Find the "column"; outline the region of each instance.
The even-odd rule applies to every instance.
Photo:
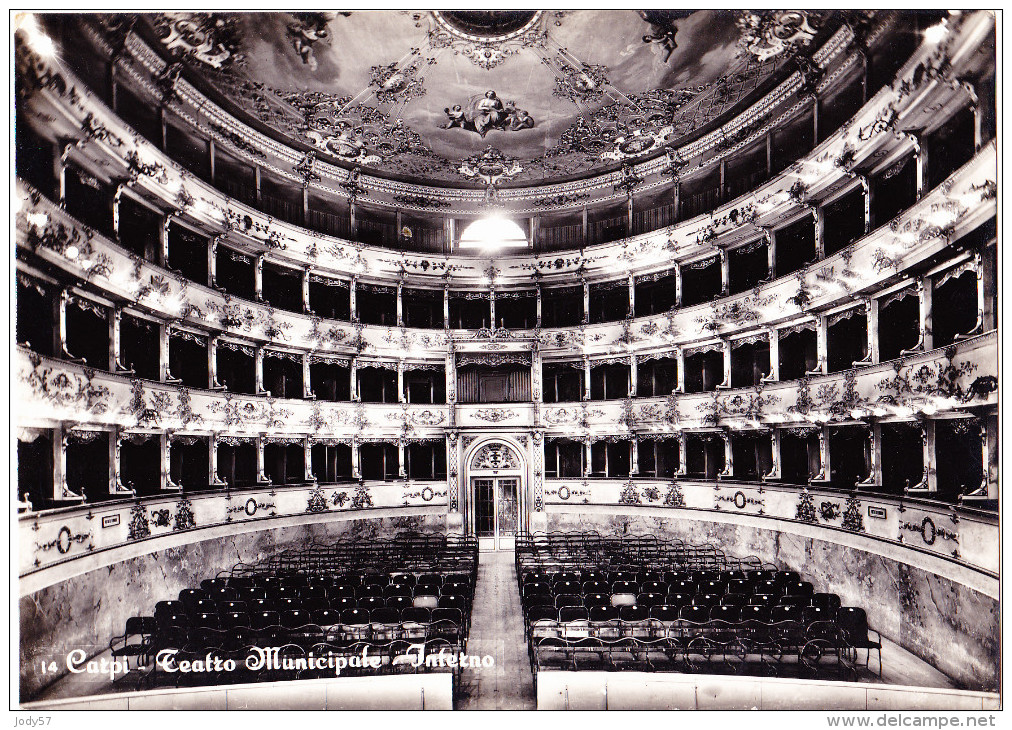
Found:
[[[74,360],[73,356],[68,352],[67,346],[66,307],[69,296],[69,292],[66,288],[62,288],[58,297],[56,298],[54,306],[55,310],[54,315],[56,322],[56,326],[54,329],[54,351],[58,357],[69,360]]]
[[[54,156],[54,176],[56,180],[58,204],[61,208],[65,208],[66,204],[66,168],[70,152],[76,143],[61,140],[55,144],[56,150]]]
[[[726,188],[726,158],[722,158],[719,163],[719,180],[718,203],[721,204],[727,201]]]
[[[640,474],[638,450],[639,438],[635,433],[630,441],[631,454],[630,465],[631,463],[630,474],[632,476],[637,476]]]
[[[406,479],[407,477],[405,459],[405,444],[403,440],[399,438],[397,444],[398,472],[398,476]]]
[[[217,336],[209,334],[207,341],[208,373],[208,386],[210,390],[225,390],[225,387],[218,383],[217,378]]]
[[[312,388],[311,379],[311,365],[309,353],[304,353],[302,357],[303,383],[303,389],[304,393],[303,398],[313,400],[317,398]]]
[[[878,335],[879,329],[879,300],[874,298],[869,298],[865,303],[866,321],[867,347],[867,357],[861,362],[866,362],[870,364],[877,364],[880,362],[879,341]]]
[[[816,369],[812,371],[806,371],[806,375],[820,375],[827,373],[828,353],[828,346],[827,342],[828,334],[827,320],[825,315],[816,315],[817,355],[817,362]]]
[[[263,267],[265,255],[261,254],[255,258],[254,273],[254,295],[255,301],[260,302],[264,301],[263,294]]]
[[[78,501],[84,501],[84,496],[71,491],[66,481],[66,457],[67,439],[66,430],[62,424],[55,427],[53,433],[53,465],[54,479],[52,496],[54,500],[59,501],[73,500]]]
[[[160,471],[160,491],[167,492],[178,492],[182,491],[181,486],[174,483],[171,478],[171,441],[169,435],[162,433],[159,437]]]
[[[459,515],[458,480],[458,441],[459,435],[458,431],[448,430],[446,434],[445,444],[446,448],[447,477],[448,511],[454,518],[448,518],[448,529],[452,525],[455,531],[464,529]]]
[[[810,479],[810,482],[828,482],[831,475],[829,441],[829,426],[823,425],[819,430],[820,471]]]
[[[212,433],[208,439],[209,455],[209,486],[226,486],[226,482],[219,477],[217,470],[217,457],[218,437],[218,433]]]
[[[995,269],[997,261],[995,256],[981,256],[981,267],[979,272],[978,291],[978,303],[981,308],[982,324],[982,331],[990,331],[997,328],[997,313],[995,309],[995,300],[991,293],[997,291],[997,273]],[[985,251],[989,246],[984,246]]]
[[[627,235],[633,235],[634,229],[634,222],[633,199],[631,189],[627,195]]]
[[[207,262],[208,278],[208,286],[212,288],[217,288],[216,277],[216,269],[217,249],[222,236],[216,236],[208,240],[208,258]]]
[[[780,374],[779,363],[780,359],[779,352],[779,330],[774,327],[768,330],[769,351],[770,369],[767,375],[762,378],[762,382],[775,382],[780,380]]]
[[[109,372],[118,373],[132,374],[135,372],[121,363],[121,330],[122,308],[118,306],[108,310],[109,334]]]
[[[159,251],[157,255],[157,263],[164,267],[169,268],[170,255],[169,246],[169,232],[172,218],[175,216],[175,212],[165,215],[161,224],[160,233],[160,244]]]
[[[537,417],[539,413],[539,404],[543,402],[542,357],[538,343],[536,339],[532,346],[532,370],[531,374],[532,384],[532,394],[535,405],[535,414],[536,418],[535,423],[537,423]]]
[[[918,492],[937,492],[936,460],[935,456],[936,444],[936,421],[929,419],[924,419],[919,426],[922,440],[922,457],[923,471],[921,481],[917,484],[905,489],[905,493]]]
[[[177,384],[183,382],[171,374],[170,367],[170,348],[171,326],[162,323],[159,327],[159,356],[161,380],[166,383]]]
[[[396,383],[398,398],[398,403],[406,403],[407,401],[404,386],[404,364],[402,360],[398,360],[396,371]]]
[[[361,479],[361,477],[359,443],[357,437],[352,437],[351,450],[352,476],[356,479]]]
[[[974,262],[973,264],[976,275],[976,293],[977,315],[976,322],[973,328],[970,332],[957,336],[957,340],[967,338],[981,334],[984,330],[985,299],[983,258],[979,251],[974,254]]]
[[[255,389],[256,395],[269,395],[264,386],[264,355],[263,348],[258,346],[255,351]]]
[[[448,287],[444,285],[443,294],[443,317],[444,329],[449,329],[450,324],[449,315],[449,298]]]
[[[635,317],[635,278],[631,273],[628,277],[628,298],[629,302],[627,316],[630,317]]]
[[[730,340],[722,340],[722,346],[723,356],[722,360],[723,368],[723,381],[716,387],[719,389],[729,389],[731,386],[731,358],[732,350]]]
[[[216,182],[216,144],[214,139],[212,136],[209,140],[208,152],[209,154],[210,176],[210,181],[213,186]]]
[[[678,455],[679,465],[678,469],[675,473],[675,476],[684,476],[687,474],[686,457],[686,434],[683,432],[678,432]]]
[[[404,326],[403,306],[403,282],[398,282],[396,290],[396,324],[399,328]]]
[[[255,440],[256,450],[256,478],[257,484],[262,485],[270,484],[272,480],[265,474],[264,439],[264,435],[258,435]]]
[[[816,256],[817,260],[821,260],[825,258],[825,225],[823,212],[820,206],[812,204],[811,209],[813,216]]]
[[[494,287],[491,287],[489,293],[490,326],[492,330],[496,330],[496,299]]]
[[[305,226],[308,227],[309,221],[309,202],[308,181],[303,184],[302,191],[302,208],[303,216],[302,221]]]
[[[591,441],[589,437],[584,437],[583,440],[584,460],[583,467],[583,477],[586,478],[590,476],[591,472]]]
[[[312,314],[312,310],[310,304],[310,267],[304,267],[301,278],[302,301],[303,313]]]
[[[731,478],[733,475],[733,451],[729,433],[726,431],[721,431],[721,437],[723,441],[725,457],[725,468],[717,476],[718,479],[725,478]]]
[[[349,228],[351,236],[353,240],[357,239],[358,228],[357,213],[357,206],[352,198],[349,203]]]
[[[308,436],[303,439],[304,462],[305,480],[311,482],[319,481],[312,470],[312,440]]]
[[[536,285],[536,328],[540,329],[542,325],[542,290],[540,285]]]
[[[586,246],[589,242],[589,220],[588,209],[586,205],[584,205],[582,211],[582,235],[583,245]]]
[[[779,480],[782,474],[781,467],[781,429],[775,428],[770,432],[771,444],[771,470],[762,476],[762,481],[775,480]]]
[[[918,300],[919,330],[919,339],[917,344],[908,350],[902,350],[901,355],[933,349],[932,316],[933,281],[929,275],[918,278],[916,285]]]
[[[729,258],[725,249],[721,248],[719,251],[719,256],[721,272],[721,296],[727,296],[729,292]]]
[[[772,130],[765,135],[765,142],[767,179],[771,178],[773,173],[772,156],[773,143]]]
[[[120,241],[120,205],[123,192],[126,186],[123,182],[117,185],[113,198],[113,202],[112,213],[114,238],[117,242]]]
[[[916,173],[916,200],[920,200],[928,189],[928,152],[927,139],[921,139],[915,134],[909,132],[905,135],[913,142],[915,155]]]
[[[685,392],[685,357],[683,348],[679,347],[675,348],[676,370],[676,384],[675,393],[684,394]]]
[[[359,402],[359,394],[357,378],[357,372],[358,358],[353,356],[350,360],[349,375],[350,373],[350,393],[352,402]]]
[[[638,390],[638,366],[637,368],[638,359],[635,354],[629,354],[629,361],[630,372],[629,383],[629,397],[631,398],[636,397]]]
[[[872,178],[861,176],[862,186],[865,194],[864,198],[865,202],[865,218],[864,231],[866,235],[872,230],[875,224],[873,207],[873,203],[875,194],[875,189]]]
[[[589,323],[589,310],[590,306],[589,285],[585,280],[582,282],[583,290],[583,317],[582,322],[585,324]]]
[[[254,165],[255,181],[255,197],[257,204],[261,203],[261,169],[259,165]]]
[[[868,468],[868,477],[857,484],[856,488],[874,488],[882,485],[881,453],[882,453],[881,424],[875,420],[868,426],[869,438],[866,450],[866,464]]]
[[[591,370],[589,360],[586,356],[583,359],[584,386],[583,401],[589,401],[591,398]]]
[[[455,425],[456,389],[455,362],[455,355],[451,344],[447,351],[445,358],[445,368],[444,366],[446,400],[448,407],[448,419],[450,427]]]
[[[681,267],[679,263],[675,263],[673,269],[673,273],[675,281],[675,307],[681,307],[683,298],[683,287]]]
[[[673,207],[672,223],[679,221],[680,197],[680,191],[681,185],[680,180],[675,180],[672,187]]]
[[[772,281],[777,278],[776,271],[776,239],[775,230],[771,227],[762,227],[763,235],[767,243],[768,279]]]
[[[819,118],[820,104],[818,96],[814,93],[812,94],[813,110],[813,149],[819,144]]]
[[[353,277],[349,284],[349,291],[350,321],[354,323],[359,321],[357,310],[356,292],[357,288],[357,277]]]
[[[109,494],[134,495],[136,497],[135,490],[126,488],[121,481],[121,427],[117,426],[109,434]]]

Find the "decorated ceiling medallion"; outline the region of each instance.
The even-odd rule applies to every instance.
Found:
[[[496,67],[525,48],[544,45],[547,38],[547,31],[543,26],[544,11],[434,11],[430,14],[434,22],[428,32],[429,46],[434,49],[450,48],[455,54],[463,56],[481,68],[488,70]]]
[[[504,10],[480,11],[467,11],[453,10],[451,11],[434,11],[433,15],[441,25],[451,32],[466,38],[478,37],[499,40],[506,39],[528,28],[536,22],[542,11]]]
[[[736,22],[742,34],[738,44],[741,49],[762,61],[778,56],[795,54],[802,48],[809,45],[822,27],[824,12],[798,11],[739,11]]]
[[[560,55],[559,60],[559,69],[555,83],[554,96],[570,100],[575,103],[582,103],[593,102],[601,99],[605,92],[605,87],[609,85],[607,74],[608,70],[606,66],[582,63],[580,67],[575,67],[565,62]]]
[[[164,46],[172,53],[218,69],[244,62],[244,56],[239,51],[241,40],[238,17],[232,14],[179,12],[159,14],[154,17],[154,28]]]
[[[412,63],[400,68],[396,62],[383,66],[372,66],[370,70],[371,75],[370,86],[374,88],[377,100],[381,103],[405,103],[415,98],[425,96],[424,78],[418,76],[420,59],[417,59]]]
[[[469,157],[461,162],[458,171],[466,178],[479,179],[489,186],[495,186],[501,179],[513,177],[524,170],[516,159],[507,156],[500,150],[492,146],[487,146],[482,153]]]
[[[481,95],[472,96],[465,105],[455,105],[451,108],[444,108],[448,121],[440,126],[445,129],[460,128],[477,133],[483,137],[491,130],[508,131],[518,131],[535,127],[535,122],[525,109],[517,109],[515,101],[504,101],[498,97],[494,90],[490,90]]]

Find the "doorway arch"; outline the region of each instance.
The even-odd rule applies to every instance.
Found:
[[[524,448],[507,437],[495,436],[479,439],[466,453],[463,462],[465,466],[464,481],[465,490],[464,517],[466,533],[477,537],[480,550],[514,550],[516,533],[527,529],[527,461]]]

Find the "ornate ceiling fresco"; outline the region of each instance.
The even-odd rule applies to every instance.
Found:
[[[829,13],[796,11],[665,11],[496,11],[284,13],[214,14],[185,12],[143,15],[139,25],[167,55],[178,58],[237,108],[282,134],[316,147],[321,155],[385,175],[459,184],[487,179],[476,160],[493,159],[498,183],[531,185],[552,178],[583,175],[662,153],[664,148],[734,109],[795,55],[814,50],[816,37],[830,23]]]

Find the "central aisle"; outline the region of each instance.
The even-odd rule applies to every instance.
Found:
[[[515,710],[536,710],[533,680],[527,653],[513,552],[482,552],[479,558],[478,574],[473,605],[471,629],[466,649],[468,655],[492,655],[495,659],[495,667],[462,670],[461,683],[457,709],[472,710],[500,709]]]

